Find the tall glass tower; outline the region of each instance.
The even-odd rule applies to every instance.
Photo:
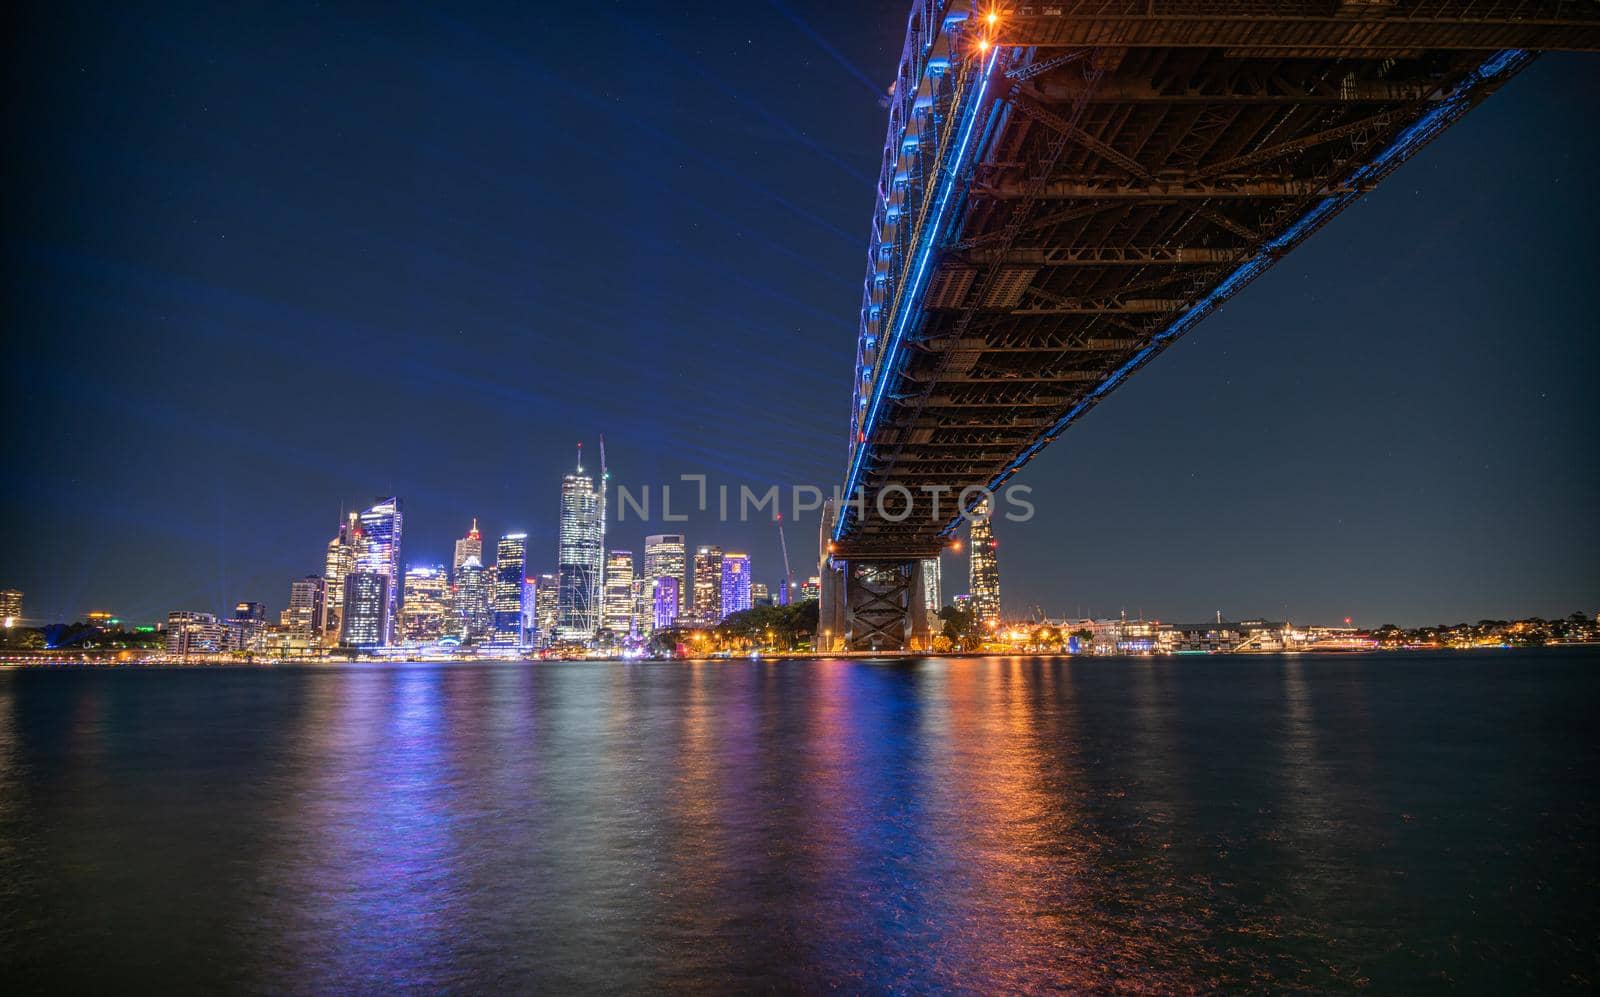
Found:
[[[925,605],[930,622],[935,633],[939,631],[938,614],[942,607],[941,596],[941,563],[938,556],[922,560],[921,566]]]
[[[660,579],[667,576],[675,579],[676,583],[673,587],[675,603],[672,615],[673,620],[683,614],[683,593],[686,586],[686,571],[687,567],[685,537],[681,534],[648,535],[645,540],[643,570],[646,583],[646,596],[655,606],[654,592]]]
[[[394,586],[391,577],[381,572],[358,569],[345,578],[345,612],[342,627],[341,644],[348,647],[367,648],[389,645],[394,641],[384,635],[394,633],[389,616],[389,607],[395,603],[390,593]]]
[[[457,572],[453,607],[456,618],[456,631],[463,642],[474,643],[488,638],[492,634],[491,583],[477,555],[469,555],[462,563]]]
[[[534,616],[535,646],[542,648],[550,646],[554,642],[558,610],[558,594],[559,588],[556,575],[546,573],[538,576],[534,586]]]
[[[388,580],[385,593],[386,605],[382,621],[381,645],[394,645],[398,622],[402,584],[400,564],[403,518],[400,500],[394,496],[377,500],[375,505],[359,514],[360,542],[356,547],[355,572],[384,575]]]
[[[477,521],[474,516],[469,533],[455,541],[451,576],[453,580],[468,557],[477,557],[481,565],[483,551],[482,546],[482,537],[477,525]]]
[[[721,621],[723,614],[721,610],[723,548],[715,545],[704,545],[697,548],[694,560],[693,599],[693,614],[697,622],[710,625]]]
[[[719,621],[736,612],[750,609],[752,605],[752,590],[749,558],[747,554],[730,552],[723,555],[721,566]]]
[[[608,554],[604,582],[604,605],[603,626],[619,638],[627,637],[633,632],[635,617],[634,611],[635,601],[633,588],[634,578],[634,563],[632,551],[614,550]]]
[[[969,538],[970,560],[969,589],[977,619],[985,623],[998,621],[1001,615],[1000,602],[1000,588],[997,558],[997,546],[991,530],[989,505],[986,499],[972,513]]]
[[[557,615],[556,634],[557,640],[587,642],[593,639],[601,624],[604,557],[603,497],[593,478],[584,472],[580,458],[576,471],[563,476],[559,522]]]
[[[526,533],[502,535],[497,545],[492,590],[493,621],[492,644],[504,646],[519,646],[525,643],[524,626],[525,555]]]
[[[323,600],[322,629],[332,640],[342,633],[345,577],[355,569],[355,537],[358,530],[357,513],[351,512],[340,524],[337,534],[327,545],[324,570],[325,588]]]

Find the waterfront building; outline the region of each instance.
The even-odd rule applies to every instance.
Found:
[[[465,560],[469,557],[477,557],[482,564],[483,547],[481,534],[478,528],[476,517],[473,517],[469,531],[465,536],[456,540],[454,546],[454,555],[451,567],[451,580],[456,579]]]
[[[717,620],[722,620],[734,613],[750,609],[752,605],[752,586],[750,574],[750,560],[747,554],[730,552],[723,555],[721,562],[721,576]]]
[[[632,551],[614,550],[608,554],[604,577],[604,603],[603,628],[609,630],[619,639],[631,635],[634,629],[634,563]]]
[[[653,586],[656,580],[664,576],[669,576],[678,580],[679,584],[673,588],[679,600],[672,617],[683,616],[684,606],[682,602],[687,576],[687,551],[684,534],[648,535],[645,539],[643,570],[644,577],[652,584],[652,592],[648,594],[654,606]]]
[[[819,576],[810,576],[807,580],[799,584],[798,601],[819,600],[821,591],[821,581]]]
[[[1084,619],[1063,624],[1060,629],[1067,631],[1070,645],[1071,638],[1078,637],[1077,649],[1082,653],[1110,655],[1132,655],[1153,653],[1170,645],[1172,638],[1159,622],[1140,619],[1130,620],[1123,614],[1115,618],[1103,619]],[[1088,633],[1087,641],[1080,635]]]
[[[327,544],[323,576],[325,587],[323,601],[322,633],[330,640],[336,640],[342,629],[344,579],[355,567],[355,543],[359,528],[356,512],[351,512],[341,522],[335,536]]]
[[[604,564],[603,495],[591,476],[585,473],[580,459],[576,471],[563,476],[559,520],[556,638],[561,641],[587,642],[593,639],[601,623]]]
[[[1223,620],[1219,612],[1214,620],[1197,623],[1155,624],[1155,647],[1163,653],[1192,652],[1227,652],[1239,650],[1276,651],[1305,649],[1310,632],[1295,633],[1288,623],[1257,619],[1238,621]],[[1129,629],[1143,622],[1084,620],[1078,627],[1092,631],[1092,650],[1097,653],[1128,653],[1139,648],[1126,647],[1127,640],[1144,637],[1143,632]],[[1332,628],[1309,628],[1326,631]]]
[[[535,646],[542,648],[547,647],[554,643],[559,612],[559,587],[557,575],[550,573],[539,574],[535,583],[534,604],[534,613],[536,637],[533,642]]]
[[[20,625],[23,617],[23,591],[16,589],[5,589],[0,591],[0,619],[7,630]]]
[[[315,640],[323,631],[323,618],[325,594],[324,579],[316,574],[292,580],[288,606],[280,618],[280,622],[290,639],[305,641]]]
[[[454,593],[455,631],[463,642],[471,643],[487,639],[493,629],[493,614],[491,602],[491,582],[477,555],[469,555],[458,569]]]
[[[936,556],[932,558],[924,559],[921,566],[926,610],[933,632],[938,633],[942,625],[938,618],[939,611],[942,606],[941,595],[941,579],[942,571],[940,558]]]
[[[390,592],[394,582],[389,574],[374,570],[356,570],[346,576],[344,590],[345,606],[340,642],[342,646],[356,648],[373,648],[390,644],[393,630],[390,612],[396,601]]]
[[[214,614],[189,611],[175,611],[168,614],[165,633],[167,655],[186,656],[192,654],[216,654],[224,648],[224,629],[222,623]]]
[[[969,588],[978,619],[984,623],[997,622],[1001,619],[1000,596],[1000,584],[997,559],[997,544],[992,533],[989,502],[986,498],[974,510],[969,527]]]
[[[225,650],[254,650],[261,646],[267,632],[266,609],[261,602],[243,601],[236,604],[230,616],[223,622],[224,632],[223,646]]]
[[[497,544],[491,596],[493,618],[490,642],[499,646],[521,646],[525,643],[523,598],[526,585],[526,533],[515,533],[502,536]]]
[[[444,565],[408,567],[404,575],[400,635],[404,642],[410,644],[429,644],[437,641],[448,632],[455,632],[449,617],[449,581]]]
[[[382,573],[388,580],[385,590],[387,602],[379,644],[386,645],[394,643],[401,598],[401,561],[403,518],[400,498],[379,498],[373,506],[359,514],[360,531],[355,553],[355,573]]]
[[[711,625],[721,620],[721,584],[723,549],[715,545],[702,545],[696,549],[694,557],[693,598],[692,615],[697,622]]]
[[[752,606],[759,607],[770,607],[774,605],[774,600],[766,583],[754,582],[751,586],[751,598]]]
[[[678,617],[678,608],[681,603],[679,578],[671,575],[665,575],[655,579],[653,586],[653,629],[660,630],[673,627]]]

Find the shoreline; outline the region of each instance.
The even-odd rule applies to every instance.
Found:
[[[1221,657],[1360,658],[1376,655],[1435,654],[1600,648],[1600,640],[1520,645],[1504,644],[1463,647],[1396,647],[1277,650],[1189,651],[1135,654],[1097,654],[1029,650],[928,652],[914,651],[852,652],[785,652],[668,658],[455,657],[368,656],[355,658],[195,657],[188,660],[170,660],[161,656],[129,657],[127,651],[85,652],[75,656],[0,654],[0,670],[86,667],[189,668],[290,666],[319,667],[364,666],[390,664],[469,664],[510,663],[529,665],[570,664],[712,664],[746,662],[841,660],[883,661],[916,658],[963,659],[1008,658],[1087,660],[1205,659]]]

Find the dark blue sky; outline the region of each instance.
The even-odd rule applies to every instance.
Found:
[[[637,486],[695,472],[750,486],[842,479],[855,323],[888,85],[901,44],[906,8],[792,4],[423,7],[378,5],[28,5],[12,14],[5,115],[6,486],[0,583],[27,591],[29,616],[72,619],[96,607],[143,619],[255,598],[281,609],[291,576],[317,571],[340,509],[392,492],[406,501],[406,561],[441,561],[474,514],[487,533],[527,530],[534,569],[553,568],[558,483],[578,443],[605,434],[615,482]],[[1404,624],[1600,608],[1600,475],[1596,463],[1597,299],[1600,60],[1566,56],[1543,59],[1097,409],[1026,471],[1038,518],[997,527],[1007,611],[1250,615]],[[689,540],[751,550],[759,578],[779,574],[772,525],[688,523]],[[815,517],[790,528],[797,571],[815,556]],[[631,522],[611,527],[615,547],[656,531]],[[949,558],[945,594],[965,590],[965,561]]]

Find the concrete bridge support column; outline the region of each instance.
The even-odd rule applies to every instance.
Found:
[[[926,608],[927,596],[922,560],[907,562],[912,578],[910,593],[907,650],[926,651],[931,649],[932,630],[929,615]]]
[[[847,627],[845,609],[845,589],[843,565],[835,566],[829,559],[824,559],[819,570],[820,585],[818,621],[815,646],[820,652],[830,653],[842,648]]]

